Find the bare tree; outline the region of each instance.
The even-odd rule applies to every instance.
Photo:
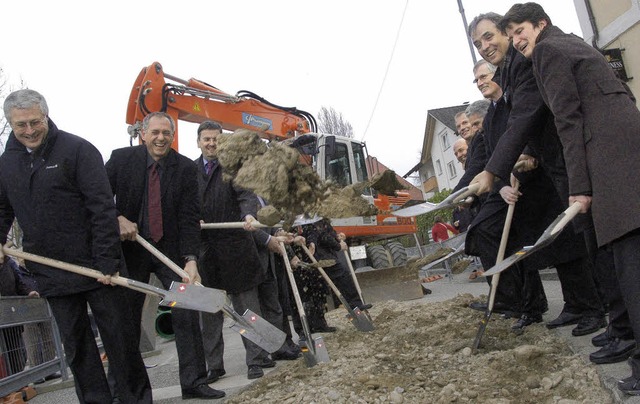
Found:
[[[330,107],[330,108],[323,106],[318,114],[319,132],[352,138],[354,135],[352,125],[342,117],[342,113],[337,112],[334,108]]]
[[[10,128],[7,120],[4,115],[4,111],[0,107],[0,155],[4,150],[6,141],[10,132]],[[4,69],[0,66],[0,105],[4,105],[4,100],[10,91],[8,80],[5,73]]]

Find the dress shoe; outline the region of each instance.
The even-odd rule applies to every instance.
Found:
[[[252,365],[248,367],[248,373],[247,375],[248,379],[255,379],[260,378],[264,376],[264,372],[260,366],[258,365]]]
[[[362,311],[370,309],[374,306],[373,305],[369,303],[370,304],[365,304],[363,303],[357,306],[361,311]]]
[[[608,330],[605,331],[593,337],[591,341],[593,346],[597,347],[601,347],[605,346],[609,344],[611,338]]]
[[[281,349],[272,354],[271,355],[272,359],[277,361],[278,360],[295,360],[301,355],[300,351],[294,351],[288,348],[283,349],[282,347]]]
[[[265,358],[263,358],[262,362],[258,365],[262,368],[272,368],[276,366],[276,362],[273,360],[267,357]]]
[[[562,311],[557,318],[547,323],[546,326],[548,329],[552,329],[569,325],[577,324],[584,316],[581,314],[576,314],[565,311]]]
[[[618,387],[623,393],[636,396],[640,395],[640,378],[636,378],[631,376],[619,381],[618,382]]]
[[[487,310],[488,306],[486,302],[482,302],[476,301],[474,302],[472,302],[469,304],[469,308],[479,311],[483,311],[483,312]]]
[[[224,376],[227,372],[223,369],[211,369],[207,372],[207,376],[206,383],[209,384],[213,383],[220,379],[220,377]]]
[[[589,334],[607,326],[607,323],[604,317],[598,317],[584,316],[578,323],[576,327],[572,331],[572,336],[581,336]]]
[[[523,333],[526,327],[533,324],[542,322],[542,316],[538,314],[538,315],[531,314],[531,315],[527,314],[523,314],[517,321],[516,323],[512,325],[511,330],[518,335]]]
[[[591,362],[598,364],[615,363],[624,361],[630,356],[636,345],[635,340],[622,340],[618,338],[612,338],[608,344],[597,351],[590,354],[589,358]]]
[[[201,384],[194,388],[182,389],[182,399],[190,399],[194,398],[209,399],[216,399],[224,397],[227,394],[223,391],[217,390],[212,388],[205,384]]]

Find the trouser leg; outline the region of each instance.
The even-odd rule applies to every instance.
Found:
[[[202,332],[203,343],[205,356],[207,367],[210,370],[224,370],[224,362],[223,358],[224,354],[224,344],[223,333],[224,315],[222,311],[215,313],[201,312]]]
[[[248,309],[252,311],[257,315],[262,316],[257,287],[255,287],[249,290],[237,293],[228,293],[235,311],[241,314],[245,312]],[[247,366],[258,365],[262,364],[262,360],[268,353],[251,341],[245,338],[242,339],[246,352],[246,362]]]
[[[99,403],[110,404],[112,400],[112,395],[108,385],[93,332],[90,323],[87,308],[87,301],[82,294],[76,294],[65,296],[51,297],[47,299],[55,318],[61,337],[65,353],[65,359],[73,374],[76,393],[81,403]]]

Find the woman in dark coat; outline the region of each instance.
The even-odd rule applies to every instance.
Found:
[[[640,274],[637,263],[640,258],[640,190],[634,182],[627,180],[640,173],[640,160],[633,158],[624,158],[629,152],[640,149],[640,113],[632,97],[599,52],[574,35],[566,34],[553,25],[541,6],[535,3],[515,4],[505,16],[502,25],[513,39],[513,46],[527,58],[531,58],[537,83],[545,102],[553,113],[567,164],[570,194],[569,202],[582,202],[582,213],[591,212],[594,221],[598,246],[610,245],[614,255],[616,272],[637,342],[640,331],[640,301],[636,295],[640,287]],[[618,385],[627,394],[640,395],[640,352],[636,349],[630,360],[633,374]]]

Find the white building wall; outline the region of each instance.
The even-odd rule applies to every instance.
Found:
[[[462,166],[457,160],[453,151],[453,143],[460,138],[455,135],[454,131],[447,127],[437,120],[434,132],[434,137],[431,150],[431,158],[438,185],[438,190],[453,189],[457,184],[464,172]]]

